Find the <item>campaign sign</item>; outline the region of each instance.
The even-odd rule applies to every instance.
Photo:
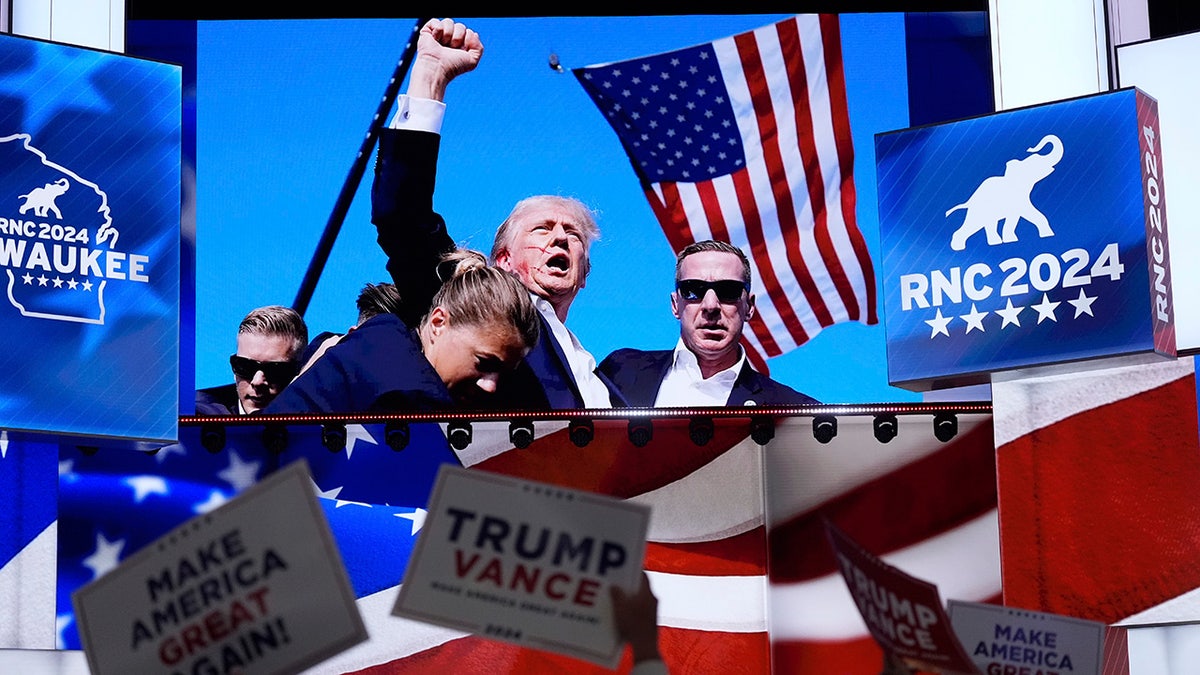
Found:
[[[8,336],[0,363],[0,426],[10,430],[173,442],[177,436],[179,371],[179,246],[180,242],[182,77],[180,66],[0,34],[0,332]]]
[[[833,524],[826,521],[826,533],[834,551],[837,564],[870,633],[883,649],[909,666],[936,673],[974,674],[978,672],[957,638],[943,607],[936,586],[912,576],[872,555]]]
[[[616,666],[623,651],[612,622],[611,585],[634,591],[640,583],[650,507],[599,494],[446,464],[440,470],[426,518],[392,613],[525,646],[566,654],[611,668]]]
[[[1066,616],[989,604],[952,600],[948,600],[948,611],[952,625],[962,644],[981,671],[987,675],[1101,675],[1106,624]]]
[[[342,561],[316,497],[306,461],[298,460],[244,491],[231,501],[176,528],[71,596],[87,661],[93,675],[140,673],[208,674],[295,673],[324,660],[368,638]]]
[[[878,134],[875,139],[878,174],[880,232],[889,382],[914,391],[988,382],[992,371],[1146,352],[1176,355],[1164,188],[1156,102],[1141,91],[1131,88],[943,124]]]

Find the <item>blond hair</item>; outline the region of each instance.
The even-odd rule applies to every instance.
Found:
[[[499,268],[488,266],[486,257],[481,253],[467,249],[459,249],[444,256],[438,267],[439,275],[444,277],[443,284],[432,300],[431,307],[443,307],[454,324],[490,327],[498,324],[510,326],[519,335],[525,347],[532,347],[539,338],[540,320],[528,290],[514,275]],[[429,314],[420,322],[423,326],[428,320]]]
[[[308,332],[306,324],[300,314],[293,309],[278,305],[271,305],[254,309],[245,316],[239,325],[238,334],[276,335],[291,339],[293,344],[291,354],[293,358],[300,354],[308,344]]]

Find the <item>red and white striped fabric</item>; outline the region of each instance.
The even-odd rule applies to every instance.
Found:
[[[882,669],[882,651],[870,635],[835,563],[831,547],[826,540],[823,521],[827,518],[872,553],[909,574],[936,585],[942,598],[982,602],[1000,602],[1000,578],[994,448],[989,415],[958,415],[959,434],[945,444],[934,438],[929,416],[899,416],[899,434],[886,445],[874,439],[871,416],[839,418],[838,435],[826,445],[812,439],[810,419],[798,418],[786,423],[768,450],[771,626],[774,672],[792,675],[877,675]]]
[[[596,420],[594,441],[582,449],[569,442],[566,422],[535,422],[536,440],[526,449],[514,450],[509,440],[507,423],[474,423],[472,444],[458,454],[466,466],[609,494],[651,504],[652,514],[645,565],[659,603],[660,645],[670,672],[710,674],[771,672],[767,623],[767,555],[762,450],[748,438],[748,420],[731,420],[731,426],[718,425],[713,440],[701,447],[689,440],[686,420],[655,420],[652,443],[641,449],[630,444],[625,420]],[[358,601],[372,639],[314,668],[311,672],[376,674],[446,672],[494,675],[501,673],[607,673],[611,671],[572,658],[489,640],[391,616],[397,590],[393,587]],[[629,671],[628,653],[618,672]]]
[[[1005,604],[1106,622],[1131,624],[1200,621],[1200,503],[1196,497],[1200,466],[1195,379],[1192,358],[1168,361],[1155,357],[1126,357],[1074,372],[993,384],[996,436]]]
[[[998,602],[999,587],[994,458],[989,416],[960,417],[960,435],[946,445],[934,439],[928,416],[901,417],[900,436],[885,446],[873,438],[870,417],[842,417],[839,435],[827,446],[813,440],[809,416],[783,420],[765,451],[749,440],[746,420],[717,426],[714,439],[698,447],[688,437],[686,420],[655,420],[653,442],[641,449],[628,443],[625,421],[597,421],[595,441],[579,449],[566,438],[566,423],[535,422],[538,438],[528,449],[514,450],[504,423],[475,424],[473,443],[459,454],[466,465],[649,502],[653,510],[646,564],[659,605],[662,651],[671,673],[865,673],[878,674],[882,660],[836,570],[820,519],[827,516],[893,565],[938,585],[944,597]],[[567,657],[517,647],[390,616],[397,591],[394,587],[359,601],[372,640],[314,668],[313,673],[377,675],[399,673],[602,673],[607,671]],[[627,658],[618,672],[630,669]]]
[[[754,366],[766,371],[764,358],[782,354],[806,342],[824,328],[838,322],[877,323],[875,277],[867,246],[856,222],[852,144],[842,63],[839,21],[837,15],[803,15],[704,45],[628,61],[576,69],[576,76],[618,134],[658,220],[675,252],[698,240],[719,239],[745,250],[752,263],[758,315],[750,321],[743,340]]]

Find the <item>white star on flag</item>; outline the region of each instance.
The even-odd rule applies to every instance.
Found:
[[[134,502],[140,504],[145,498],[151,494],[167,495],[169,492],[166,482],[162,477],[150,475],[143,475],[127,477],[124,482],[134,490]]]
[[[73,622],[73,614],[58,614],[56,617],[56,649],[62,650],[67,648],[65,639],[63,637],[65,629]]]
[[[996,310],[996,313],[1003,318],[1001,329],[1011,324],[1020,327],[1018,316],[1025,307],[1023,306],[1015,307],[1012,302],[1010,297],[1004,309]]]
[[[356,442],[361,441],[369,443],[373,445],[378,445],[378,443],[370,434],[362,424],[350,424],[346,426],[346,443],[345,450],[348,461],[350,459]]]
[[[338,495],[344,486],[335,487],[329,490],[321,490],[320,486],[313,481],[314,490],[318,497],[334,500]]]
[[[93,579],[98,578],[118,565],[120,554],[125,544],[124,539],[113,542],[108,541],[102,533],[98,532],[96,538],[96,548],[94,552],[83,560],[83,565],[92,570],[93,574]]]
[[[1056,301],[1054,302],[1049,301],[1048,294],[1044,293],[1041,303],[1030,306],[1038,312],[1038,318],[1037,323],[1040,324],[1043,320],[1048,319],[1057,322],[1055,310],[1061,303]]]
[[[924,321],[932,327],[931,340],[940,333],[949,337],[949,333],[947,327],[948,323],[954,318],[953,316],[947,317],[943,316],[939,308],[934,319]]]
[[[975,303],[972,303],[971,312],[960,317],[967,323],[966,333],[969,334],[972,330],[977,329],[981,332],[985,332],[982,321],[989,312],[979,312],[976,307]]]
[[[231,485],[236,491],[240,491],[256,483],[260,462],[244,462],[234,450],[229,450],[230,463],[229,467],[216,474]]]
[[[1075,307],[1075,313],[1073,318],[1077,318],[1085,313],[1090,316],[1094,316],[1091,307],[1092,304],[1098,297],[1091,297],[1086,295],[1085,289],[1081,288],[1078,298],[1067,301]]]
[[[228,501],[228,498],[218,490],[213,490],[206,501],[195,504],[192,509],[194,513],[201,514],[208,513],[219,507]]]
[[[345,500],[335,499],[335,509],[337,509],[347,505],[353,505],[366,507],[370,508],[372,505],[368,503],[349,500]]]
[[[425,521],[427,514],[426,509],[417,508],[411,513],[406,514],[402,513],[392,514],[396,517],[410,520],[412,522],[411,533],[414,537],[421,529]]]

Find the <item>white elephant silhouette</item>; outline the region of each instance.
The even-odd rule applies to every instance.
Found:
[[[951,248],[956,251],[964,251],[968,237],[985,230],[988,246],[1017,242],[1016,227],[1021,218],[1037,226],[1039,236],[1043,238],[1054,236],[1048,220],[1031,202],[1031,192],[1035,184],[1050,174],[1063,155],[1063,144],[1057,136],[1048,134],[1035,146],[1028,149],[1029,155],[1023,158],[1008,160],[1003,176],[990,176],[983,181],[966,202],[956,205],[946,212],[947,217],[957,210],[965,209],[967,213],[962,224],[951,237]],[[1049,154],[1039,154],[1048,144],[1050,148]],[[1003,226],[998,228],[999,221],[1003,221]]]
[[[19,213],[23,215],[32,208],[36,217],[46,217],[51,210],[57,219],[62,220],[62,215],[56,204],[55,200],[69,189],[69,182],[65,177],[51,183],[46,183],[44,186],[32,189],[28,194],[20,195],[25,201],[19,209]]]

